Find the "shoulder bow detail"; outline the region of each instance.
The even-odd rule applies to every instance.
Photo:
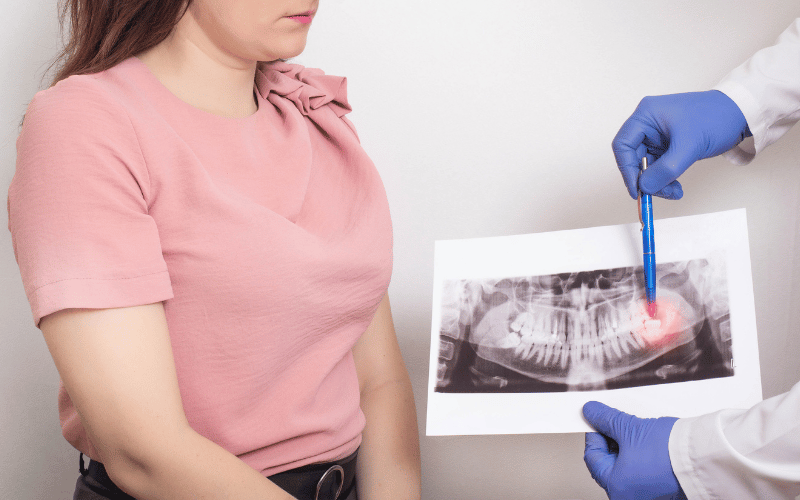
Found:
[[[306,68],[300,65],[287,63],[282,60],[259,64],[256,76],[256,84],[263,97],[267,97],[270,92],[292,101],[303,115],[307,115],[312,111],[327,105],[340,117],[350,112],[351,108],[347,101],[346,90],[346,78],[329,75],[318,69]]]

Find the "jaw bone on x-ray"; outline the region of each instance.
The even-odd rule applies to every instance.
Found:
[[[658,285],[657,313],[655,320],[650,318],[645,308],[642,269],[630,267],[530,277],[472,280],[448,280],[443,285],[436,392],[549,392],[610,389],[733,376],[729,310],[724,260],[709,258],[661,264],[657,267]]]

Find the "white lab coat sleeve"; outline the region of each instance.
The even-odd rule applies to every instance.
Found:
[[[669,438],[669,453],[674,472],[689,500],[778,500],[782,499],[793,500],[800,494],[800,382],[788,392],[765,400],[748,410],[725,410],[693,418],[683,418],[676,421]]]
[[[779,37],[774,45],[760,50],[744,63],[733,70],[714,88],[724,93],[736,103],[743,113],[753,136],[723,155],[730,161],[737,164],[745,164],[766,147],[776,141],[800,119],[800,19],[796,19]]]
[[[669,440],[669,453],[674,472],[689,500],[744,500],[781,499],[794,500],[800,493],[800,382],[788,392],[766,400],[747,410],[725,410],[698,417],[678,419],[673,428]],[[761,50],[726,76],[715,88],[729,96],[743,112],[753,137],[724,154],[730,161],[740,164],[747,163],[759,152],[777,140],[800,119],[800,18],[781,34],[775,45]]]

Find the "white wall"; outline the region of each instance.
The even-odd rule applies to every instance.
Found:
[[[387,186],[395,227],[395,272],[390,292],[402,348],[414,383],[422,437],[424,499],[605,499],[582,464],[582,434],[424,438],[430,330],[433,241],[439,239],[492,236],[635,222],[638,218],[614,165],[609,145],[619,126],[644,95],[707,89],[757,49],[770,43],[800,12],[797,1],[743,2],[716,0],[628,1],[323,0],[306,52],[297,61],[348,77],[352,117]],[[702,162],[682,177],[686,197],[680,202],[654,201],[657,218],[745,207],[748,214],[764,397],[788,390],[800,377],[798,324],[800,293],[800,262],[797,245],[800,174],[800,130],[794,130],[746,167],[735,167],[718,158]],[[71,498],[78,456],[60,437],[56,411],[57,376],[39,332],[33,327],[6,231],[0,231],[0,325],[3,343],[0,360],[0,492],[16,499]],[[30,0],[3,7],[0,18],[2,95],[0,99],[0,189],[4,194],[13,173],[16,126],[56,46],[56,14],[53,0]]]

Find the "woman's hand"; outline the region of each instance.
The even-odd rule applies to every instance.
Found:
[[[95,447],[111,478],[120,488],[140,500],[161,499],[292,499],[289,495],[232,454],[198,434],[189,426],[183,410],[163,305],[158,303],[127,308],[96,310],[66,310],[51,314],[41,320],[40,327],[65,386]]]
[[[382,301],[370,325],[353,350],[361,391],[361,407],[367,421],[358,458],[357,477],[358,496],[360,500],[386,499],[411,500],[420,498],[420,460],[418,431],[415,406],[410,380],[402,358],[392,320],[390,304],[387,296]]]

